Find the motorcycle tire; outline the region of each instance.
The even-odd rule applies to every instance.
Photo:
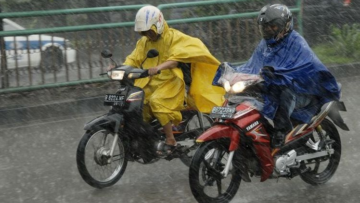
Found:
[[[99,129],[88,130],[84,135],[80,141],[77,150],[76,158],[78,170],[81,176],[85,182],[94,187],[99,189],[113,185],[121,178],[127,166],[128,159],[126,154],[127,150],[120,137],[119,137],[117,146],[115,147],[112,159],[109,155],[112,143],[114,138],[114,134],[109,132],[105,129],[97,128]]]
[[[240,185],[241,179],[239,169],[235,168],[231,166],[229,173],[225,179],[220,173],[225,167],[229,152],[228,149],[230,143],[217,140],[207,142],[200,145],[193,158],[190,165],[189,176],[189,182],[192,193],[196,200],[200,203],[206,203],[210,202],[215,203],[225,203],[230,202],[237,192]]]
[[[322,157],[305,162],[305,164],[309,169],[308,171],[300,174],[301,179],[307,183],[313,185],[320,185],[325,183],[330,180],[336,171],[338,167],[340,161],[341,155],[341,140],[338,132],[334,124],[328,119],[324,119],[321,124],[322,129],[326,136],[326,140],[333,140],[333,143],[331,145],[335,152],[330,156]],[[329,163],[325,167],[321,166],[321,164],[327,162]],[[323,170],[320,173],[319,170]],[[321,149],[324,150],[326,149]]]
[[[188,137],[189,140],[193,140],[194,144],[190,149],[190,150],[188,153],[181,156],[180,159],[184,165],[185,164],[188,168],[190,166],[191,160],[193,157],[194,153],[198,147],[200,145],[196,143],[197,136],[198,138],[201,134],[212,126],[213,120],[209,115],[203,114],[204,127],[204,131],[200,128],[198,115],[196,114],[190,119],[186,125],[185,130],[185,132],[194,131],[192,130],[196,131],[196,136],[194,137]]]

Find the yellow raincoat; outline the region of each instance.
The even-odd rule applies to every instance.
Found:
[[[189,93],[191,100],[187,98],[187,104],[195,108],[204,113],[209,113],[214,106],[221,106],[224,100],[224,89],[212,85],[212,81],[218,66],[220,63],[209,51],[205,45],[197,38],[186,35],[175,29],[169,28],[166,22],[164,22],[164,30],[160,38],[155,42],[148,40],[147,37],[142,37],[137,43],[136,47],[130,55],[125,60],[124,65],[139,67],[146,57],[146,53],[151,49],[155,49],[159,51],[159,56],[154,58],[147,58],[143,65],[143,69],[149,69],[169,60],[185,63],[191,63],[191,73],[192,81]],[[153,116],[157,118],[163,126],[170,121],[176,125],[182,120],[180,110],[184,109],[185,89],[185,84],[183,78],[183,74],[180,68],[174,68],[172,69],[162,70],[160,74],[149,77],[135,80],[135,85],[144,89],[145,93],[144,110],[144,119],[148,121]]]

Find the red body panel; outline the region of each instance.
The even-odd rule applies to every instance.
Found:
[[[299,138],[312,132],[313,130],[314,132],[314,128],[313,126],[309,126],[306,124],[296,126],[290,133],[288,133],[285,139],[285,145],[293,141],[298,139]],[[315,125],[316,126],[319,124]]]
[[[225,125],[215,125],[206,131],[201,135],[198,137],[197,142],[204,142],[217,139],[224,138],[230,138],[231,141],[230,144],[229,150],[231,151],[235,151],[238,147],[240,141],[240,137],[238,131],[229,126]]]
[[[236,107],[236,114],[234,115],[234,119],[230,120],[227,121],[232,122],[239,126],[240,128],[245,129],[245,127],[249,125],[257,120],[261,117],[258,111],[252,108],[244,103],[242,103]]]
[[[251,137],[253,142],[253,146],[254,146],[256,150],[256,154],[259,159],[262,170],[261,178],[261,182],[262,182],[269,178],[269,177],[272,173],[274,168],[274,160],[271,154],[272,149],[271,148],[270,143],[270,139],[269,135],[266,131],[262,123],[260,123],[250,131],[246,133],[246,136]]]

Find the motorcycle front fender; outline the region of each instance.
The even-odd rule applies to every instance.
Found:
[[[112,114],[110,115],[104,115],[96,118],[89,122],[85,124],[84,129],[85,130],[89,130],[95,127],[96,126],[103,126],[101,127],[111,126],[114,130],[114,132],[118,132],[120,127],[120,125],[123,121],[123,115],[117,114]]]
[[[223,125],[219,124],[212,127],[203,133],[197,138],[196,142],[200,143],[218,139],[225,138],[229,138],[230,140],[229,152],[230,151],[234,151],[239,148],[240,136],[239,131],[235,129],[229,125]]]

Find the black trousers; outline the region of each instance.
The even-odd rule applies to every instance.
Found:
[[[282,87],[280,90],[279,105],[274,117],[273,121],[274,123],[274,127],[276,131],[280,131],[284,133],[287,133],[293,129],[293,126],[290,117],[295,108],[302,108],[308,105],[312,102],[315,97],[308,95],[298,94],[286,87]]]

